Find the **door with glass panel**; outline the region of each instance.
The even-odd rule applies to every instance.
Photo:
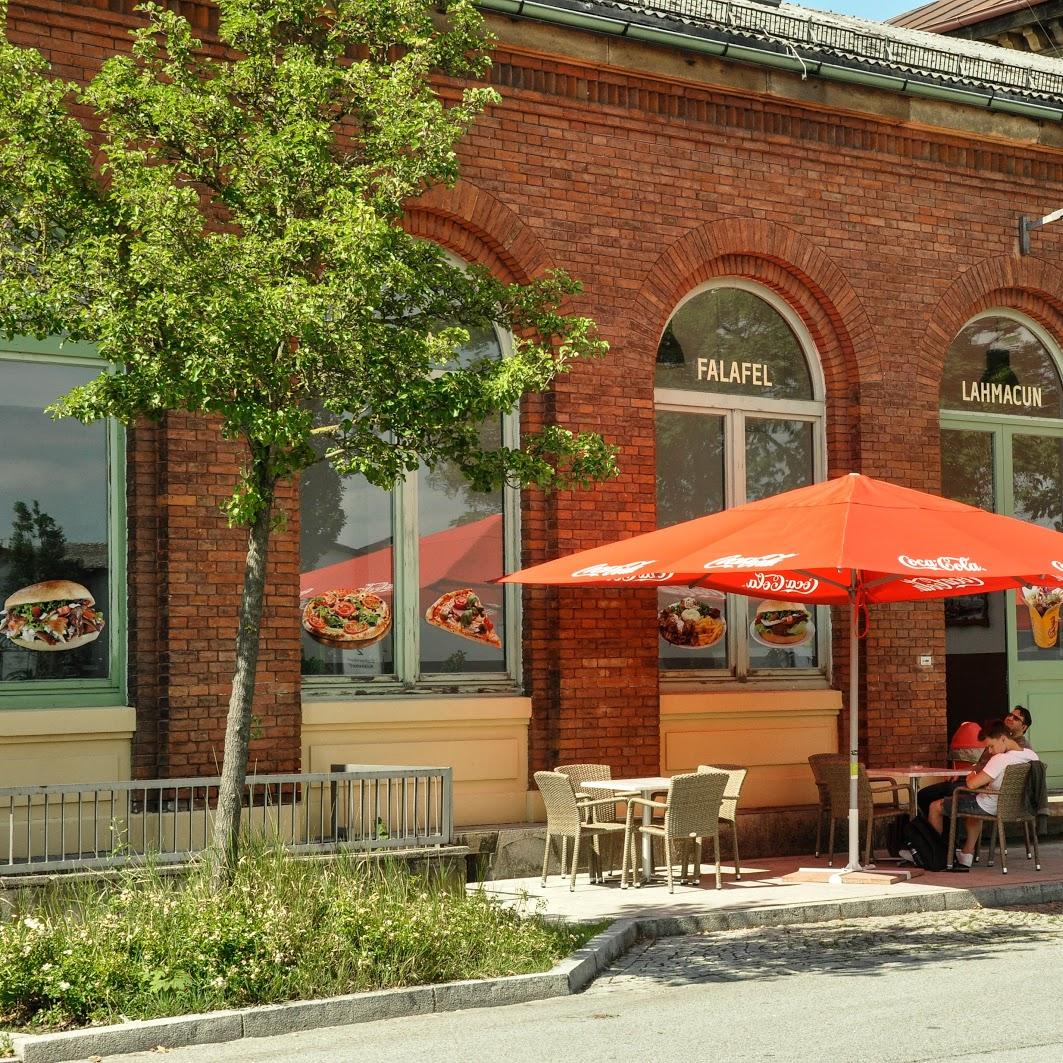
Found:
[[[962,330],[950,351],[942,386],[941,443],[942,491],[946,496],[1063,532],[1063,389],[1050,340],[1037,327],[1013,314],[1002,312],[975,319]],[[1003,716],[1012,704],[1026,704],[1035,718],[1029,740],[1049,766],[1050,779],[1063,784],[1063,641],[1060,637],[1061,590],[1043,587],[945,600],[948,729],[950,734],[961,721]]]

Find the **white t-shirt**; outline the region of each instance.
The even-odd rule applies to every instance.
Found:
[[[1000,781],[1008,765],[1037,761],[1039,757],[1032,749],[1026,748],[1017,750],[1011,750],[992,756],[981,769],[991,780],[987,787],[976,795],[976,801],[986,813],[992,815],[996,813],[998,801],[997,794],[1000,788]]]

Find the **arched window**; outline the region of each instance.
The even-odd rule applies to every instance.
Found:
[[[813,482],[824,477],[823,388],[812,341],[795,313],[770,291],[746,282],[731,280],[702,287],[683,300],[670,319],[659,344],[656,371],[657,524],[664,527]],[[826,611],[809,610],[809,621],[765,625],[762,616],[772,608],[756,600],[695,588],[670,588],[659,591],[659,643],[661,672],[687,678],[696,672],[728,676],[822,671],[825,663]],[[793,631],[785,636],[776,633],[784,627]]]
[[[342,478],[324,462],[305,471],[301,485],[301,599],[303,610],[302,673],[327,691],[368,682],[385,694],[389,686],[400,692],[414,686],[441,691],[474,686],[479,690],[512,688],[520,665],[517,588],[487,582],[519,564],[519,493],[510,487],[487,493],[474,491],[455,468],[446,463],[430,470],[423,465],[390,492],[374,487],[358,474]],[[306,606],[348,609],[362,591],[380,596],[391,619],[373,639],[345,644],[309,630]],[[488,357],[505,358],[510,339],[492,329],[475,329],[460,356],[462,364]],[[518,445],[516,412],[487,422],[480,429],[486,447]]]

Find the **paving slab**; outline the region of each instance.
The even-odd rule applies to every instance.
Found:
[[[539,876],[486,882],[473,886],[506,903],[553,917],[579,921],[636,920],[643,935],[658,925],[662,934],[830,919],[970,908],[981,904],[1042,903],[1063,900],[1063,841],[1049,841],[1040,845],[1041,871],[1026,857],[1021,845],[1009,847],[1008,874],[1002,874],[999,862],[991,867],[979,864],[967,872],[925,872],[906,881],[892,876],[854,876],[832,884],[826,860],[811,855],[753,860],[743,864],[741,880],[731,865],[724,865],[723,888],[717,891],[712,866],[704,865],[697,885],[676,884],[671,894],[663,877],[641,887],[621,889],[618,878],[607,878],[604,884],[591,884],[585,872],[577,876],[575,889],[570,892],[568,879],[552,873],[544,887]],[[889,872],[897,871],[898,864],[881,860],[875,868]],[[805,873],[810,867],[823,870],[822,877]]]

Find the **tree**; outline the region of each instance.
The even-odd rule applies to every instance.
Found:
[[[597,436],[548,427],[513,449],[481,447],[478,425],[515,407],[525,393],[545,390],[573,359],[605,352],[592,322],[561,310],[579,285],[555,271],[524,286],[502,283],[481,268],[456,266],[438,247],[408,235],[401,226],[404,205],[431,186],[458,179],[456,145],[478,115],[498,100],[493,90],[474,82],[488,71],[488,36],[471,0],[219,0],[221,51],[207,53],[184,18],[154,3],[141,6],[148,24],[133,33],[132,53],[110,57],[86,88],[54,78],[39,53],[3,42],[0,51],[0,332],[90,340],[113,369],[56,401],[50,412],[87,422],[111,416],[128,425],[178,410],[215,416],[224,437],[241,443],[246,462],[226,508],[229,521],[249,529],[214,847],[217,884],[224,884],[236,856],[270,533],[280,517],[275,507],[277,485],[324,457],[341,474],[359,473],[385,489],[419,466],[453,462],[478,490],[508,481],[547,488],[581,484],[615,473],[614,451]],[[475,329],[494,325],[514,333],[513,357],[460,365],[456,355]],[[467,87],[440,94],[438,78],[457,79]]]

